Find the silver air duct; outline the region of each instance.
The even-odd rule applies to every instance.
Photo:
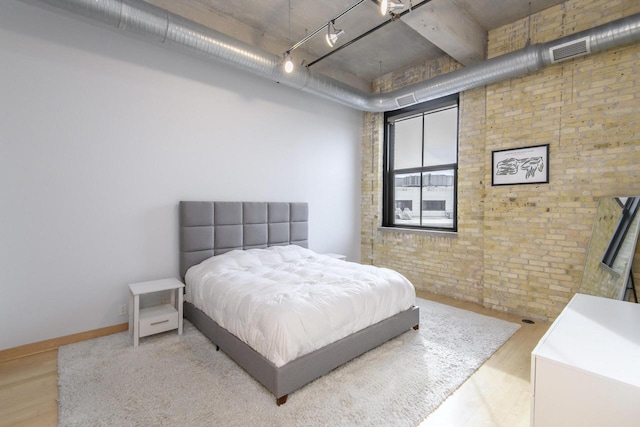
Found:
[[[305,67],[299,67],[290,74],[282,72],[282,61],[280,57],[265,52],[211,29],[139,0],[23,0],[29,3],[40,3],[62,9],[104,24],[136,34],[150,40],[182,48],[300,90],[329,99],[359,110],[377,112],[389,111],[534,72],[547,65],[590,53],[594,53],[640,41],[640,14],[635,15],[550,42],[535,45],[497,57],[384,94],[369,94],[322,75],[314,75]]]

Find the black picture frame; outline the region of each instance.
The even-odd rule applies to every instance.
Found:
[[[549,144],[492,151],[492,186],[532,184],[542,184],[549,183]]]

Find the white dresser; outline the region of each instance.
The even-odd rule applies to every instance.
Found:
[[[531,426],[538,427],[626,427],[640,427],[640,304],[626,302],[580,294],[576,294],[540,341],[532,352],[531,401]]]

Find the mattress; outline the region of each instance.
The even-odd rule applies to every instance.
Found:
[[[407,309],[415,305],[415,290],[410,281],[394,270],[343,261],[296,246],[273,246],[266,249],[237,250],[207,259],[187,270],[185,299],[209,316],[218,324],[247,344],[278,367]]]

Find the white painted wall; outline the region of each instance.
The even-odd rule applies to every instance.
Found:
[[[361,113],[245,73],[138,40],[116,32],[14,0],[0,1],[0,350],[128,321],[117,314],[119,305],[127,302],[127,283],[178,275],[178,200],[308,201],[310,205],[310,246],[316,251],[345,253],[349,259],[359,260],[360,222],[360,159]]]

